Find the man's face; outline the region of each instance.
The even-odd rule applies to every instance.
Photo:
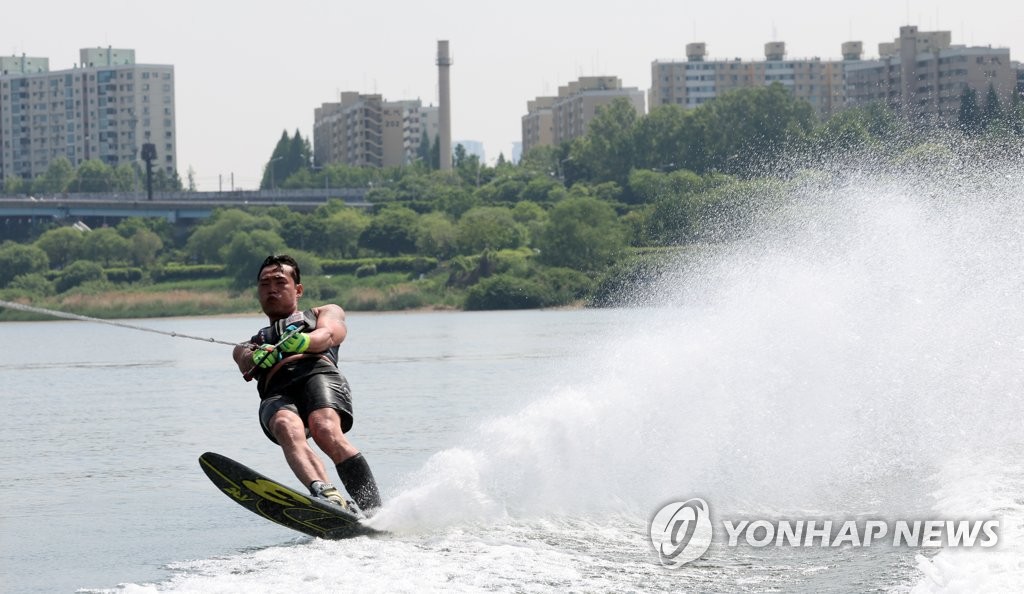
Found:
[[[274,265],[264,268],[260,273],[258,284],[258,298],[263,312],[272,318],[277,319],[286,317],[298,310],[298,300],[303,291],[302,285],[294,282],[292,275],[292,267],[288,265]]]

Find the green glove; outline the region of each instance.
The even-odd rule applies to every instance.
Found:
[[[311,341],[309,333],[295,333],[280,344],[280,350],[287,353],[303,353],[308,349]],[[290,332],[298,328],[290,324],[286,330]]]
[[[268,369],[274,366],[281,358],[280,354],[274,349],[274,345],[268,344],[263,344],[256,348],[253,352],[251,357],[253,362],[256,366],[264,369]]]

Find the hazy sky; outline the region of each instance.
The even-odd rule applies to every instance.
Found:
[[[236,187],[254,188],[282,130],[311,135],[315,106],[337,100],[340,91],[379,92],[388,100],[420,98],[425,104],[437,104],[436,41],[448,38],[454,62],[451,73],[453,140],[482,140],[490,163],[520,139],[520,125],[527,101],[539,95],[555,94],[558,87],[582,75],[617,75],[626,86],[649,90],[652,60],[685,60],[685,44],[698,40],[707,43],[709,59],[763,59],[764,42],[785,41],[789,58],[839,58],[842,41],[864,41],[865,57],[876,57],[878,43],[896,38],[900,25],[915,24],[922,30],[951,30],[954,44],[1009,46],[1013,60],[1024,60],[1024,3],[1019,0],[861,0],[841,3],[805,0],[743,1],[595,1],[523,0],[516,2],[441,0],[432,1],[250,0],[243,2],[180,0],[171,2],[38,0],[5,3],[0,19],[0,54],[49,57],[51,70],[67,69],[77,62],[79,48],[99,46],[136,49],[137,62],[175,66],[179,174],[184,179],[191,165],[201,190],[215,190],[222,174],[225,189],[233,172]]]

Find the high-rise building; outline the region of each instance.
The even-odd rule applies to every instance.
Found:
[[[559,88],[558,95],[551,97],[539,97],[527,103],[528,112],[522,119],[522,141],[524,154],[537,146],[557,145],[586,134],[589,124],[597,114],[598,110],[619,99],[625,99],[642,116],[645,112],[644,92],[634,87],[624,88],[619,78],[614,76],[583,77]]]
[[[473,140],[456,140],[452,142],[454,147],[462,146],[468,156],[473,155],[477,157],[481,163],[486,163],[486,154],[484,146],[481,141]],[[453,147],[453,154],[456,149]]]
[[[765,61],[718,60],[708,61],[705,43],[691,43],[686,46],[687,61],[653,61],[652,66],[652,85],[649,95],[649,109],[668,104],[696,107],[732,89],[780,83],[797,97],[810,103],[821,117],[826,117],[844,108],[879,101],[912,118],[941,122],[957,118],[963,89],[973,88],[982,98],[991,84],[1002,101],[1008,102],[1017,83],[1015,69],[1005,48],[954,46],[950,31],[920,32],[915,26],[904,26],[895,41],[878,44],[879,58],[863,60],[863,44],[859,41],[849,41],[841,45],[842,60],[787,59],[784,42],[765,43]]]
[[[820,115],[827,115],[843,106],[843,62],[823,60],[819,58],[801,59],[787,59],[785,43],[780,41],[765,43],[765,61],[743,61],[738,59],[706,61],[706,43],[691,43],[686,46],[687,61],[652,61],[652,84],[649,94],[649,110],[661,105],[674,104],[689,108],[698,106],[730,90],[763,86],[778,82],[796,96],[809,102]],[[844,52],[854,50],[852,46],[844,43]]]
[[[383,167],[383,150],[382,139],[383,119],[382,96],[378,94],[363,95],[357,92],[343,92],[338,103],[323,103],[314,113],[314,162],[321,166],[332,163],[344,163],[349,165]]]
[[[31,179],[42,174],[54,159],[64,156],[76,167],[86,160],[97,159],[111,166],[141,162],[141,146],[151,142],[156,148],[157,159],[153,164],[171,174],[176,173],[176,147],[175,82],[173,65],[136,64],[134,49],[87,48],[80,51],[80,63],[70,70],[50,71],[48,58],[10,57],[0,58],[0,180],[14,176]]]
[[[385,101],[380,94],[361,94],[357,92],[343,92],[338,103],[325,103],[315,109],[313,139],[315,163],[320,166],[332,163],[343,163],[356,166],[389,167],[409,164],[417,158],[425,131],[429,142],[437,132],[437,107],[424,108],[419,100]]]
[[[527,102],[527,114],[522,117],[522,149],[524,154],[529,152],[533,148],[537,146],[549,146],[554,144],[554,128],[552,108],[557,97],[538,97]]]
[[[971,47],[951,44],[951,35],[949,31],[919,32],[915,26],[900,27],[900,37],[893,42],[879,44],[879,59],[846,63],[846,105],[853,106],[880,101],[910,118],[934,123],[954,121],[958,118],[961,98],[965,89],[970,88],[978,93],[979,100],[983,102],[990,85],[1004,104],[1011,101],[1017,86],[1017,74],[1007,48]]]
[[[558,95],[552,105],[553,141],[556,145],[585,135],[589,125],[599,109],[608,105],[618,99],[626,99],[639,115],[645,114],[644,92],[634,87],[624,88],[620,79],[614,76],[594,76],[581,78],[559,88]]]

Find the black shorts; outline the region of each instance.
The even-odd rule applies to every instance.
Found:
[[[351,391],[347,380],[339,373],[317,373],[298,378],[279,386],[273,386],[269,395],[261,400],[259,411],[259,420],[264,433],[273,443],[278,443],[269,429],[269,422],[279,410],[286,409],[299,415],[307,429],[308,438],[308,415],[319,408],[333,408],[339,413],[342,431],[346,433],[352,428],[353,422]]]

